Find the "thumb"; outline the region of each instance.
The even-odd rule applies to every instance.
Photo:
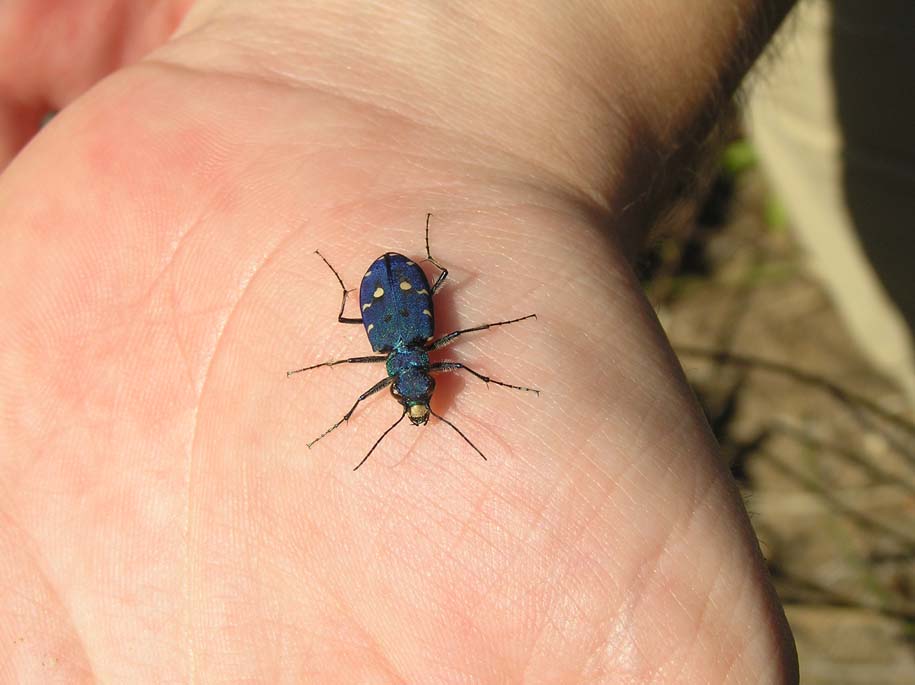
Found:
[[[71,0],[67,2],[52,0],[10,0],[0,4],[0,145],[0,171],[4,168],[39,128],[45,114],[62,108],[106,75],[124,65],[134,62],[168,38],[183,18],[193,0]]]

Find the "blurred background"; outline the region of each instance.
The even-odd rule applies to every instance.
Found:
[[[915,94],[915,10],[911,0],[872,3],[814,0],[801,4],[749,80],[746,92],[709,142],[710,162],[694,169],[696,193],[663,218],[640,261],[641,276],[741,489],[797,641],[803,682],[809,685],[912,685],[915,681],[915,374],[912,361],[912,324],[915,319]]]

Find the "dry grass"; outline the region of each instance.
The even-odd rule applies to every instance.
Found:
[[[834,685],[915,683],[915,423],[901,393],[870,367],[846,332],[823,290],[808,272],[789,230],[774,220],[770,195],[760,174],[752,168],[719,180],[700,218],[654,245],[645,258],[646,286],[739,482],[798,643],[803,683]]]

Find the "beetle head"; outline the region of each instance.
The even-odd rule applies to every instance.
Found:
[[[405,412],[413,425],[423,425],[428,422],[430,415],[430,399],[435,387],[435,381],[430,375],[417,371],[408,371],[399,375],[391,387],[392,394],[404,408]]]

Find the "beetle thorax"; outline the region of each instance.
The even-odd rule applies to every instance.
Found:
[[[409,370],[427,371],[430,365],[429,358],[426,352],[421,349],[413,348],[402,348],[394,350],[390,353],[386,361],[387,372],[389,376],[398,376]]]

